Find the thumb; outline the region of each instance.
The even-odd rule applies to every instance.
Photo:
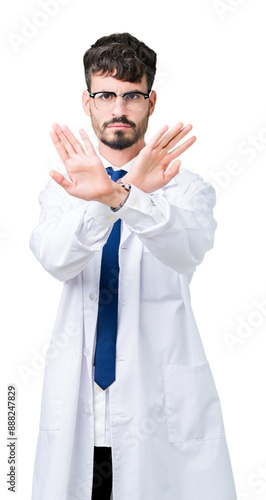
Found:
[[[180,167],[181,163],[181,160],[176,160],[167,171],[164,175],[165,183],[166,186],[179,172]]]
[[[71,187],[72,183],[67,180],[62,174],[55,170],[51,170],[49,173],[49,174],[53,179],[56,182],[60,185],[67,191]]]

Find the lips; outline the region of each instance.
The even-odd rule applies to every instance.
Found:
[[[131,126],[126,124],[120,123],[115,123],[110,125],[109,124],[108,128],[113,128],[126,129],[131,128]]]

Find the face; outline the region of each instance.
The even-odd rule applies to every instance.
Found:
[[[113,149],[118,150],[122,150],[131,147],[143,138],[147,129],[149,117],[153,112],[155,107],[156,95],[153,90],[149,98],[145,100],[143,108],[139,111],[133,111],[129,110],[124,107],[123,99],[121,96],[117,97],[113,109],[106,111],[101,111],[95,108],[94,98],[89,97],[88,91],[84,91],[83,96],[83,104],[84,110],[91,118],[92,126],[95,133],[101,142]],[[101,76],[95,73],[91,78],[91,92],[114,92],[117,94],[122,94],[126,92],[139,91],[147,93],[147,87],[146,74],[142,77],[141,82],[135,83],[121,81],[116,79],[111,76]]]

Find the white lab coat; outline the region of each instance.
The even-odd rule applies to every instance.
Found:
[[[110,423],[113,469],[113,500],[237,500],[224,428],[220,401],[191,308],[189,283],[196,267],[203,259],[205,252],[212,248],[216,224],[212,213],[215,200],[215,190],[198,175],[183,169],[166,187],[151,194],[144,193],[133,185],[128,201],[118,213],[112,213],[110,208],[99,203],[80,200],[69,195],[52,180],[40,195],[41,212],[40,223],[32,233],[30,247],[45,269],[65,284],[46,360],[39,432],[34,470],[32,500],[91,500],[94,442],[93,386],[93,359],[94,355],[101,253],[114,221],[119,216],[122,220],[122,232],[119,253],[120,274],[116,371],[116,380],[110,387]]]

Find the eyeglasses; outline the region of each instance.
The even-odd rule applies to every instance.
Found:
[[[95,106],[98,110],[103,111],[109,111],[114,107],[117,97],[120,96],[123,98],[124,107],[129,110],[134,111],[140,111],[144,106],[146,99],[149,98],[151,91],[148,91],[148,93],[138,92],[140,91],[132,92],[128,92],[121,94],[117,94],[113,92],[99,92],[91,93],[88,91],[90,96],[94,99]]]

